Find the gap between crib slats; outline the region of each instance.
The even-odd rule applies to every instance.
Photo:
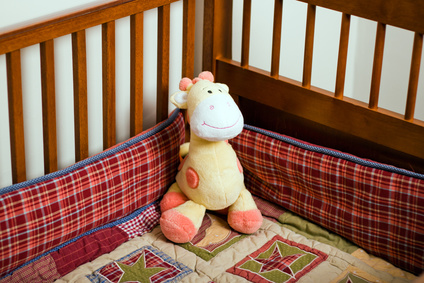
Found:
[[[167,118],[168,114],[168,107],[169,85],[169,51],[170,29],[170,5],[165,5],[158,8],[158,42],[157,46],[158,50],[157,55],[157,97],[156,118],[157,122],[163,121]]]
[[[134,136],[143,131],[143,17],[143,13],[139,13],[131,16],[130,19],[131,49],[131,67],[130,81],[131,85],[130,87],[131,91],[130,98],[130,135]]]
[[[278,79],[279,75],[280,57],[281,38],[282,20],[282,14],[283,4],[282,0],[275,0],[274,9],[274,19],[272,47],[271,76]]]
[[[372,74],[371,87],[369,103],[368,107],[371,109],[378,109],[378,103],[380,86],[382,69],[384,48],[386,25],[382,23],[378,23],[377,26],[376,39],[374,55],[373,67]]]
[[[26,180],[25,150],[24,135],[23,109],[22,98],[22,89],[21,66],[20,49],[6,54],[6,60],[8,92],[10,135],[11,152],[12,172],[12,177],[13,183],[18,183]]]
[[[88,131],[87,108],[87,75],[86,52],[86,40],[85,29],[72,34],[72,47],[73,65],[74,99],[74,114],[75,136],[75,161],[77,162],[88,157],[89,152],[88,149]]]
[[[405,120],[410,121],[414,119],[414,116],[416,100],[418,84],[422,52],[423,40],[423,35],[415,32],[413,47],[411,63],[409,83],[408,87],[406,108],[405,113]]]
[[[306,88],[310,88],[311,84],[312,66],[313,51],[314,35],[315,28],[316,6],[314,5],[308,4],[307,11],[306,33],[305,36],[305,45],[304,58],[303,75],[302,86]]]
[[[115,104],[115,21],[102,24],[102,45],[103,91],[103,144],[104,150],[116,144],[116,131]]]
[[[341,99],[343,98],[345,82],[346,69],[348,49],[349,36],[350,26],[350,15],[343,13],[342,16],[340,36],[340,40],[339,49],[337,69],[335,89],[335,97]]]
[[[182,65],[182,76],[191,78],[194,77],[194,60],[195,38],[195,0],[184,0],[183,3],[183,52],[182,56],[183,60]]]
[[[57,151],[56,120],[55,97],[55,86],[54,63],[54,40],[48,40],[48,41],[40,43],[41,76],[42,94],[42,105],[43,127],[44,158],[44,171],[46,175],[57,170]]]
[[[241,61],[241,67],[246,68],[249,64],[250,42],[250,37],[251,15],[251,0],[244,0],[243,3],[243,12],[242,33],[242,40]]]

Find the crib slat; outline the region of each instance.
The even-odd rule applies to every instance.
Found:
[[[272,47],[271,76],[277,79],[279,75],[280,59],[281,35],[282,23],[282,14],[283,4],[282,0],[275,0],[274,9],[274,17],[273,36]]]
[[[343,98],[345,79],[347,59],[348,49],[349,36],[350,24],[350,15],[343,13],[342,18],[340,36],[339,52],[338,57],[337,71],[336,78],[335,93],[335,97],[339,98]]]
[[[413,120],[414,116],[416,100],[420,69],[422,52],[423,42],[423,35],[415,32],[414,41],[412,55],[410,73],[409,83],[408,87],[406,108],[405,115],[405,120]]]
[[[224,57],[230,59],[232,58],[232,21],[233,1],[223,0],[204,0],[203,32],[203,53],[202,66],[203,70],[209,70],[216,74],[216,69],[215,58]]]
[[[304,62],[303,71],[303,75],[302,86],[306,88],[310,88],[311,84],[312,68],[313,48],[314,36],[315,27],[316,6],[314,5],[308,4],[307,13],[306,31],[305,40]]]
[[[182,65],[182,76],[191,78],[194,77],[194,60],[195,38],[195,0],[184,0],[183,5],[183,52],[182,56],[183,60]]]
[[[87,75],[86,52],[86,40],[85,29],[72,34],[72,46],[74,89],[74,113],[75,135],[75,162],[79,161],[88,157],[89,152],[88,147],[88,123],[87,112],[88,114],[87,105]]]
[[[44,147],[44,169],[46,175],[57,170],[57,151],[56,120],[55,97],[54,53],[54,40],[48,40],[48,41],[40,43],[41,74],[42,94],[43,135]]]
[[[250,36],[251,14],[251,0],[244,0],[243,3],[243,13],[242,34],[242,40],[241,61],[241,67],[247,67],[249,64],[250,42]]]
[[[116,144],[116,128],[115,105],[115,24],[113,20],[112,22],[102,24],[102,61],[103,65],[102,69],[103,75],[103,144],[104,150]]]
[[[381,77],[383,58],[384,49],[385,35],[386,25],[382,23],[377,23],[377,31],[375,48],[373,66],[372,74],[371,87],[369,105],[369,109],[377,109],[378,107],[379,92],[380,88]]]
[[[169,54],[170,20],[170,5],[165,5],[158,8],[158,39],[157,72],[157,123],[167,118],[168,114],[168,107],[169,85]]]
[[[183,5],[183,52],[182,56],[183,60],[182,65],[182,77],[187,77],[191,78],[194,77],[194,65],[195,43],[195,0],[184,0]],[[185,127],[185,141],[189,142],[190,136],[190,127],[188,123],[187,115],[187,111],[183,110],[184,119]]]
[[[130,103],[130,135],[134,136],[143,131],[143,17],[143,13],[139,13],[131,16],[130,19],[131,49],[131,75],[130,82],[131,86]]]
[[[20,50],[16,50],[6,54],[7,77],[8,89],[9,118],[10,130],[11,155],[12,169],[12,179],[13,183],[21,182],[26,180],[25,150],[24,135],[23,105],[22,102],[21,67]]]

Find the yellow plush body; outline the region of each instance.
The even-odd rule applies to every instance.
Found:
[[[170,99],[176,106],[187,110],[191,128],[191,136],[190,143],[182,146],[181,152],[188,152],[176,177],[176,181],[165,195],[161,203],[162,216],[160,222],[162,230],[166,237],[172,241],[179,243],[190,241],[195,235],[201,224],[206,209],[211,210],[219,210],[228,209],[228,222],[233,229],[243,233],[253,233],[262,225],[262,217],[251,195],[245,187],[242,168],[234,151],[227,141],[241,132],[243,125],[243,118],[240,111],[228,93],[228,87],[222,84],[214,83],[210,73],[203,72],[193,84],[189,84],[184,87],[180,87],[181,91],[174,94]]]
[[[228,207],[234,203],[238,197],[242,189],[244,189],[243,175],[237,165],[238,161],[235,153],[231,146],[225,142],[208,142],[197,137],[192,133],[189,152],[186,160],[181,170],[177,175],[176,180],[181,190],[187,197],[195,202],[204,206],[210,210],[220,210]],[[199,186],[195,189],[191,188],[187,182],[186,173],[188,168],[196,168],[199,178]]]

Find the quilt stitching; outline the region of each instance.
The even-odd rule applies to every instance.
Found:
[[[302,244],[287,240],[280,236],[276,235],[264,245],[253,253],[247,256],[233,267],[227,270],[227,272],[240,276],[254,282],[277,282],[282,283],[295,282],[322,262],[326,260],[328,255],[318,250],[314,249]]]
[[[103,267],[98,269],[92,274],[86,276],[91,282],[96,283],[103,282],[108,283],[112,282],[116,283],[129,281],[142,282],[167,282],[165,283],[177,282],[187,275],[193,272],[190,268],[181,263],[174,260],[164,253],[150,246],[145,246]]]
[[[223,220],[220,216],[208,213],[207,213],[204,218],[198,233],[195,236],[192,241],[179,245],[189,251],[194,253],[198,256],[206,261],[210,260],[220,253],[247,236],[248,235],[242,235],[230,228],[227,222]]]

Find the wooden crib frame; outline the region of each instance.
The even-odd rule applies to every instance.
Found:
[[[243,0],[243,25],[241,62],[232,61],[231,46],[232,0],[204,0],[203,48],[203,69],[212,71],[216,75],[216,80],[227,84],[243,112],[246,123],[285,133],[311,142],[345,151],[378,161],[388,163],[418,172],[424,173],[424,122],[414,119],[414,113],[421,59],[424,28],[424,5],[421,1],[406,0],[368,1],[364,0],[338,1],[302,0],[308,4],[303,74],[301,83],[278,75],[279,67],[282,13],[282,0],[275,0],[271,71],[265,71],[249,66],[249,47],[251,8],[251,0]],[[75,162],[88,157],[87,83],[85,29],[98,25],[102,25],[103,91],[103,148],[107,148],[116,144],[115,97],[115,19],[131,16],[131,136],[141,132],[143,123],[143,12],[158,7],[157,110],[157,122],[168,116],[169,78],[170,3],[175,1],[164,0],[144,1],[140,0],[110,1],[110,2],[0,34],[0,54],[6,54],[13,184],[26,180],[22,95],[22,82],[20,62],[20,49],[40,43],[45,175],[57,170],[56,113],[55,104],[54,57],[53,39],[68,34],[72,34],[72,49],[75,113]],[[391,25],[415,32],[410,76],[405,114],[401,115],[379,108],[378,101],[383,55],[386,25]],[[343,96],[351,15],[378,21],[377,35],[369,103],[366,104]],[[343,13],[342,20],[336,82],[334,93],[311,86],[311,80],[316,6],[332,9]],[[183,33],[182,76],[194,77],[194,71],[195,19],[195,0],[183,0]]]

